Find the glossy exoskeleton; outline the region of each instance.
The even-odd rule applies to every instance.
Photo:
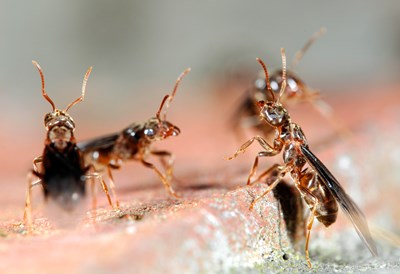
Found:
[[[180,132],[179,128],[166,120],[166,113],[161,115],[164,105],[167,109],[169,104],[173,99],[176,93],[178,86],[182,79],[191,69],[187,69],[178,77],[171,95],[166,95],[163,99],[155,117],[151,118],[144,123],[133,123],[120,132],[78,143],[78,146],[83,153],[86,164],[93,166],[96,172],[101,173],[107,172],[110,182],[110,186],[115,198],[117,207],[119,207],[119,203],[114,190],[115,186],[111,170],[120,168],[123,162],[129,160],[135,160],[140,162],[146,167],[151,168],[158,175],[168,192],[173,196],[178,197],[178,196],[170,184],[172,178],[173,166],[173,154],[168,151],[152,150],[151,145],[155,142],[160,141],[168,138],[172,136],[177,136]],[[152,163],[147,160],[149,155],[153,155],[159,157],[165,169],[165,175]]]
[[[252,128],[266,136],[273,134],[274,128],[264,124],[258,119],[259,113],[258,101],[268,101],[272,100],[272,94],[269,92],[268,87],[272,90],[274,96],[278,96],[282,85],[282,70],[280,69],[270,75],[262,73],[254,82],[253,86],[246,92],[240,104],[234,112],[230,123],[238,136],[243,136],[242,132],[243,128]],[[286,79],[287,85],[280,99],[285,106],[295,104],[301,102],[309,102],[337,128],[342,134],[346,130],[333,118],[330,112],[330,108],[325,102],[320,99],[320,95],[318,91],[314,90],[309,86],[294,73],[294,68],[308,49],[318,37],[325,33],[326,29],[323,28],[313,35],[306,43],[301,50],[297,52],[291,65],[291,69],[286,72]]]
[[[44,124],[47,131],[44,150],[42,155],[37,157],[33,161],[33,168],[28,175],[28,183],[24,214],[24,222],[31,227],[32,220],[31,213],[31,190],[33,186],[41,185],[43,189],[45,199],[51,199],[62,208],[67,211],[72,211],[85,195],[85,185],[87,168],[85,167],[82,156],[76,144],[76,141],[74,136],[75,124],[72,118],[67,112],[70,108],[84,99],[86,84],[92,68],[91,66],[87,71],[83,81],[81,96],[68,105],[64,110],[57,109],[54,103],[45,91],[45,85],[44,76],[41,68],[37,62],[32,61],[37,68],[40,74],[42,83],[42,96],[52,105],[52,111],[46,114],[44,118]],[[39,179],[33,182],[33,176]]]
[[[230,159],[232,159],[244,152],[255,140],[260,144],[263,150],[257,154],[249,175],[247,183],[252,184],[258,182],[265,177],[272,174],[275,178],[264,193],[253,201],[250,207],[251,210],[256,203],[279,184],[285,175],[289,174],[298,190],[301,194],[311,213],[307,223],[307,228],[306,244],[305,248],[307,263],[311,268],[311,263],[309,258],[308,249],[311,228],[315,217],[320,222],[327,227],[336,221],[338,210],[338,204],[352,222],[360,238],[374,256],[377,256],[377,250],[369,231],[368,225],[362,212],[353,200],[347,194],[336,179],[322,162],[311,152],[305,136],[300,126],[292,122],[289,114],[285,107],[280,103],[280,97],[285,92],[286,80],[286,61],[284,51],[282,48],[282,61],[283,65],[282,74],[282,86],[278,97],[276,98],[270,86],[267,87],[271,95],[272,100],[258,102],[259,110],[259,115],[264,123],[275,129],[275,137],[271,145],[264,138],[257,136],[250,139],[241,146]],[[259,175],[255,182],[250,182],[257,169],[259,157],[269,157],[277,155],[282,152],[284,164],[280,165],[276,164]],[[267,69],[265,65],[261,60],[257,58],[264,70],[267,78]]]

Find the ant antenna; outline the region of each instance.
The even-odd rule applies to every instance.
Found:
[[[164,113],[164,120],[166,120],[166,111],[169,107],[170,102],[172,101],[176,93],[180,83],[184,76],[188,74],[191,70],[191,68],[187,68],[184,72],[181,73],[177,79],[171,95],[165,95],[158,110],[156,114],[156,118],[161,121],[160,116],[160,114],[164,106],[165,105],[166,105]]]
[[[286,89],[286,57],[284,48],[281,48],[282,67],[282,81],[281,88],[278,99],[277,99],[276,103],[279,103],[279,100],[285,91]]]
[[[306,43],[303,47],[302,49],[297,52],[296,51],[295,57],[292,62],[290,67],[292,69],[297,65],[304,55],[308,50],[311,45],[321,36],[326,33],[327,29],[325,27],[321,27],[321,29],[312,35],[312,36]]]
[[[266,80],[266,84],[267,88],[270,93],[272,97],[272,100],[275,101],[275,97],[274,93],[271,88],[269,80],[269,77],[266,65],[265,64],[260,58],[256,58],[256,59],[260,64],[263,68],[265,75]]]
[[[82,84],[82,92],[81,96],[68,105],[66,109],[65,110],[66,113],[71,107],[80,102],[83,101],[85,95],[85,91],[88,79],[92,70],[92,66],[91,68],[90,66],[86,73]]]
[[[51,98],[48,95],[45,90],[45,82],[43,72],[40,66],[36,61],[32,60],[32,63],[35,65],[39,72],[41,78],[42,84],[42,95],[51,105],[53,109],[53,112],[56,108],[55,105]]]

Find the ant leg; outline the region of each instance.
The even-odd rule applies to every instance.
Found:
[[[302,93],[301,97],[296,99],[294,98],[290,99],[291,103],[304,102],[308,103],[325,119],[329,122],[331,126],[334,130],[334,136],[326,138],[327,139],[322,141],[318,142],[317,146],[321,146],[327,143],[335,141],[338,134],[342,139],[347,139],[352,136],[351,130],[341,121],[335,117],[334,112],[331,106],[325,101],[321,99],[320,92],[313,89],[305,85],[301,86]]]
[[[41,156],[37,156],[39,157],[35,157],[33,161],[33,166],[34,172],[38,173],[39,172],[37,164],[40,163],[44,162],[43,161],[43,157]]]
[[[92,198],[92,208],[93,212],[96,210],[97,206],[97,191],[95,179],[96,178],[90,177],[91,188]]]
[[[286,172],[286,169],[283,169],[277,176],[277,178],[272,182],[264,193],[255,199],[253,201],[250,205],[249,210],[251,210],[253,209],[255,204],[272,190],[274,189],[279,182],[281,182],[282,178],[283,178]],[[274,170],[272,169],[271,169],[269,170]]]
[[[23,221],[28,227],[29,233],[31,233],[32,225],[32,215],[31,196],[31,189],[38,184],[41,184],[41,179],[36,180],[38,181],[33,182],[32,180],[32,176],[40,174],[38,168],[37,164],[43,162],[43,158],[42,156],[38,156],[33,159],[33,171],[28,173],[27,178],[28,184],[26,192],[25,206],[24,209]]]
[[[328,120],[336,132],[336,134],[339,134],[341,138],[346,139],[352,136],[352,133],[350,129],[339,119],[335,118],[335,116],[331,106],[324,101],[318,98],[313,98],[309,99],[310,104],[327,120]]]
[[[251,168],[250,172],[248,176],[247,183],[247,185],[250,185],[251,178],[254,174],[255,175],[257,167],[258,167],[258,160],[259,156],[257,155],[255,158],[255,159]]]
[[[259,157],[268,157],[275,156],[275,155],[280,152],[277,150],[275,150],[271,151],[262,151],[258,153],[254,161],[247,180],[247,185],[251,185],[257,182],[261,179],[261,177],[265,176],[266,173],[270,173],[269,172],[268,170],[262,173],[263,174],[259,176],[257,180],[252,183],[250,183],[252,177],[256,174],[256,170],[258,166],[258,161]],[[276,164],[270,169],[274,169],[277,164]]]
[[[326,29],[327,28],[323,27],[322,28],[311,36],[307,41],[303,47],[303,48],[296,52],[295,57],[292,62],[291,65],[291,69],[293,69],[299,62],[312,44],[322,35],[326,33]]]
[[[102,187],[102,189],[106,196],[109,204],[112,208],[113,206],[112,201],[110,196],[109,193],[108,188],[100,173],[95,172],[94,173],[87,175],[86,174],[86,178],[90,178],[92,179],[93,187],[92,185],[93,195],[93,205],[95,205],[96,196],[95,193],[95,180],[98,179]],[[94,208],[95,210],[95,207]]]
[[[310,234],[312,227],[313,223],[318,202],[316,202],[313,207],[313,209],[310,214],[309,219],[307,223],[307,232],[305,250],[307,263],[310,269],[311,267],[312,269],[312,265],[310,261],[309,254],[309,249],[308,251],[309,245]]]
[[[270,168],[266,170],[257,177],[257,179],[252,182],[251,183],[249,179],[247,186],[248,185],[253,185],[260,182],[262,178],[266,176],[272,172],[276,170],[278,171],[278,176],[283,172],[278,169],[280,169],[284,168],[278,164],[275,164],[270,167]],[[249,178],[250,180],[250,177]]]
[[[266,140],[259,136],[254,136],[256,137],[253,137],[244,143],[232,156],[227,158],[227,160],[231,160],[235,158],[240,154],[245,152],[248,147],[256,140],[260,145],[260,146],[266,150],[265,152],[260,152],[259,155],[266,156],[274,155],[280,152],[280,149],[279,151],[272,146],[268,144]]]
[[[119,201],[117,197],[117,195],[115,189],[115,185],[111,170],[111,166],[108,166],[107,169],[107,173],[110,180],[110,188],[115,201],[116,207],[119,211],[120,208],[119,205]]]
[[[160,161],[164,168],[166,172],[166,179],[170,182],[173,177],[173,165],[175,158],[173,154],[171,152],[167,151],[151,151],[151,154],[156,156],[160,157]],[[167,158],[168,158],[168,160],[164,159]]]
[[[106,196],[109,204],[113,209],[113,205],[110,194],[109,193],[107,185],[103,179],[101,175],[97,175],[100,177],[99,180],[102,187],[102,189]]]
[[[309,188],[310,186],[310,182],[313,180],[314,176],[308,180],[304,181],[300,181],[296,182],[296,186],[297,186],[302,196],[312,200],[314,202],[307,202],[308,205],[312,205],[312,210],[309,217],[307,224],[306,231],[307,229],[306,237],[306,241],[305,250],[307,263],[310,268],[312,267],[309,256],[309,249],[308,251],[309,245],[310,234],[312,227],[313,223],[317,207],[318,207],[318,200],[315,196],[310,190]]]
[[[170,194],[176,198],[179,198],[179,196],[173,189],[168,181],[165,177],[153,164],[148,162],[143,159],[141,159],[142,164],[145,166],[154,170],[161,180],[164,186]]]
[[[42,182],[41,179],[36,180],[38,181],[33,182],[32,180],[32,176],[35,175],[34,170],[33,172],[29,172],[27,176],[28,186],[27,186],[25,203],[23,219],[24,224],[28,227],[28,233],[30,234],[32,231],[32,214],[31,195],[31,188]]]

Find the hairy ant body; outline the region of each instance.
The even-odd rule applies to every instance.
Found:
[[[92,165],[96,172],[102,173],[107,172],[110,182],[110,186],[115,198],[117,207],[119,207],[119,203],[114,190],[115,186],[111,170],[120,168],[123,162],[127,160],[134,160],[138,161],[148,168],[151,168],[158,175],[167,191],[174,197],[179,197],[169,183],[172,179],[173,167],[173,154],[168,151],[151,150],[151,145],[155,142],[179,135],[180,129],[166,120],[166,112],[161,118],[161,112],[164,106],[168,108],[169,104],[173,99],[176,93],[178,86],[182,79],[191,69],[187,69],[177,79],[171,95],[166,95],[163,99],[155,117],[151,118],[143,124],[133,123],[120,132],[78,143],[78,147],[82,150],[86,163]],[[159,156],[166,171],[165,175],[153,164],[147,161],[149,155]]]
[[[308,249],[311,229],[315,216],[320,223],[327,227],[336,221],[338,210],[338,204],[352,222],[356,231],[363,242],[375,257],[377,254],[377,249],[369,231],[368,225],[362,212],[353,200],[346,193],[339,183],[326,167],[311,151],[309,147],[305,136],[300,126],[292,122],[289,113],[280,102],[280,97],[285,93],[286,87],[286,58],[283,48],[281,51],[283,68],[282,69],[282,84],[278,97],[276,98],[268,80],[266,84],[272,100],[258,102],[259,112],[262,121],[275,129],[275,137],[272,145],[260,136],[256,136],[250,139],[241,146],[232,156],[228,158],[230,160],[242,153],[256,140],[264,150],[258,153],[252,166],[247,182],[248,185],[256,183],[268,175],[274,174],[275,180],[269,184],[269,186],[265,192],[251,203],[250,209],[252,209],[256,203],[277,186],[282,180],[285,175],[289,174],[310,210],[311,213],[307,223],[307,232],[305,249],[307,262],[310,268],[311,266]],[[271,167],[259,175],[255,182],[250,182],[257,169],[259,157],[273,157],[281,152],[283,152],[284,165],[275,164]],[[257,58],[257,60],[262,66],[265,73],[266,79],[269,79],[267,69],[263,61]],[[309,167],[305,167],[307,163]]]
[[[47,131],[44,150],[41,156],[34,158],[33,163],[33,169],[28,174],[28,184],[25,204],[24,217],[24,222],[30,227],[32,223],[31,194],[31,188],[37,185],[42,185],[45,199],[50,199],[54,201],[62,208],[67,211],[72,211],[85,195],[86,190],[85,183],[87,178],[86,174],[89,168],[85,167],[81,153],[76,145],[76,141],[74,136],[75,124],[72,118],[68,113],[69,108],[84,100],[85,92],[87,81],[93,67],[90,67],[87,71],[83,80],[81,96],[68,105],[64,110],[57,109],[54,103],[45,90],[45,82],[43,73],[41,68],[36,61],[32,61],[38,70],[41,78],[42,86],[42,96],[52,105],[52,111],[46,114],[44,118],[44,124]],[[33,183],[32,176],[36,176],[39,179]],[[41,164],[39,168],[38,164]]]

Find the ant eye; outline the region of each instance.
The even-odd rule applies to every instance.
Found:
[[[51,113],[47,113],[44,118],[44,121],[45,125],[50,121],[52,117]]]
[[[129,128],[124,131],[124,135],[128,137],[135,137],[136,133],[135,130],[131,129],[133,128]]]
[[[257,89],[261,90],[265,90],[267,87],[265,79],[261,78],[258,78],[255,82],[254,84]]]
[[[291,91],[292,92],[297,92],[299,88],[298,87],[297,81],[296,80],[292,78],[288,78],[287,80],[287,84],[289,88]]]
[[[147,136],[151,137],[155,135],[155,130],[152,128],[148,128],[144,130],[144,134]]]
[[[270,80],[270,84],[272,91],[275,91],[273,92],[278,93],[280,90],[280,84],[275,80],[277,79],[272,79]]]

